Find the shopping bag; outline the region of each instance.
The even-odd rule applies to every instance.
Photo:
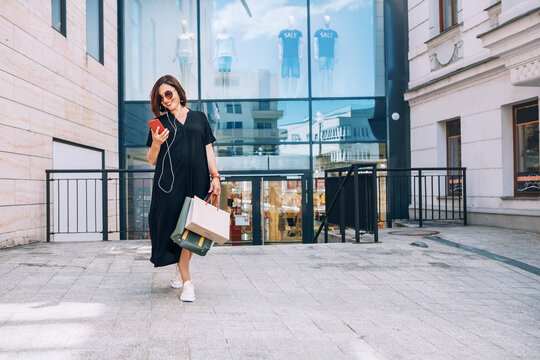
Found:
[[[185,249],[193,252],[201,256],[205,256],[208,251],[210,250],[213,245],[212,241],[185,229],[186,221],[192,199],[191,197],[186,197],[183,204],[182,209],[177,222],[176,228],[171,235],[171,239],[177,244]]]
[[[230,217],[229,213],[223,210],[219,209],[219,203],[216,199],[216,206],[208,202],[214,196],[210,196],[206,202],[198,197],[194,197],[191,203],[187,217],[185,228],[197,234],[222,245],[229,241]]]

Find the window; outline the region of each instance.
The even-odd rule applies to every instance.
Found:
[[[243,127],[243,123],[240,121],[238,121],[234,123],[234,128],[237,129],[241,129]]]
[[[448,121],[446,125],[447,143],[447,167],[452,168],[461,167],[461,141],[460,120]],[[448,178],[447,182],[448,188],[448,194],[459,194],[461,191],[461,184],[462,182],[460,172],[459,170],[450,170],[448,173]]]
[[[242,111],[241,104],[228,104],[226,105],[227,111],[227,113],[233,114],[232,113],[238,114],[242,114]]]
[[[52,27],[62,34],[62,35],[66,36],[66,4],[65,0],[51,0],[52,20]]]
[[[103,0],[86,0],[86,33],[87,53],[101,63],[104,64],[103,53]]]
[[[447,29],[456,24],[457,24],[457,0],[439,0],[439,15],[440,33]]]
[[[310,0],[310,35],[304,33],[303,41],[306,51],[308,41],[311,47],[311,86],[312,96],[317,98],[340,97],[385,95],[384,86],[385,68],[384,63],[383,1],[344,1]],[[301,68],[300,79],[304,75]]]
[[[270,110],[270,102],[268,101],[260,101],[259,104],[259,110],[262,111],[266,110]]]
[[[195,3],[200,3],[201,23],[201,95],[203,99],[221,99],[297,97],[304,97],[308,95],[307,62],[307,42],[310,38],[307,32],[306,0],[261,1],[212,0],[204,1],[183,1],[184,9]],[[282,42],[282,53],[280,58],[279,47]],[[172,20],[169,26],[176,27]],[[336,82],[336,88],[342,86]],[[365,48],[371,48],[366,43]],[[342,59],[346,61],[346,54]]]
[[[538,102],[536,102],[513,106],[514,148],[515,188],[515,195],[540,195],[540,160],[539,139],[540,135],[539,128],[539,116]]]

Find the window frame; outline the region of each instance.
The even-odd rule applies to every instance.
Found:
[[[451,166],[450,161],[450,139],[459,137],[461,139],[462,135],[461,128],[461,120],[459,117],[458,119],[450,120],[445,123],[445,127],[446,131],[445,135],[446,141],[446,168],[455,167],[462,167],[461,158],[461,141],[460,142],[460,146],[459,150],[460,154],[459,159],[460,157],[460,164],[457,166]],[[447,196],[457,195],[461,195],[461,190],[457,191],[456,190],[452,190],[450,186],[451,176],[456,176],[456,174],[452,174],[456,171],[448,170],[447,173],[447,179],[446,184]],[[449,127],[457,123],[459,126],[459,135],[450,136],[449,131]],[[457,174],[457,176],[461,176],[459,181],[463,181],[462,180],[462,175]]]
[[[94,55],[88,52],[88,34],[86,34],[86,53],[103,65],[104,65],[104,18],[103,20],[104,0],[98,0],[98,35],[97,33],[98,39],[98,53],[99,51],[98,58],[94,57]],[[88,23],[88,10],[86,7],[86,20]],[[88,3],[88,0],[85,2]],[[87,27],[88,30],[88,24]],[[97,0],[92,0],[95,1]]]
[[[441,33],[448,29],[457,24],[457,0],[438,0],[439,6],[439,27],[440,33]],[[444,6],[446,1],[450,1],[451,3],[451,22],[450,26],[446,27],[445,28],[444,22],[445,6]]]
[[[66,0],[59,0],[60,6],[60,29],[58,29],[52,24],[53,18],[53,0],[51,0],[51,27],[57,31],[65,37],[67,37],[66,24]]]
[[[512,108],[512,130],[513,164],[513,175],[514,197],[533,197],[540,196],[540,190],[535,193],[518,193],[517,189],[518,177],[517,173],[518,167],[518,157],[516,136],[517,126],[517,109],[524,108],[532,106],[538,106],[540,105],[538,100],[532,101],[515,105]],[[538,121],[540,127],[540,119],[536,121]]]

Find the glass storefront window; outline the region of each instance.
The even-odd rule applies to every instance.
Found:
[[[154,115],[151,111],[149,102],[144,102],[140,101],[138,102],[126,102],[124,105],[124,131],[125,137],[124,144],[127,146],[142,146],[146,149],[146,144],[149,128],[148,122],[156,117]],[[188,102],[187,107],[193,110],[198,110],[197,103]]]
[[[373,142],[371,143],[356,143],[346,144],[348,143],[322,144],[313,144],[313,155],[314,177],[324,177],[324,169],[349,166],[353,163],[378,163],[378,167],[385,167],[387,155],[385,142]]]
[[[386,142],[386,107],[384,99],[373,99],[371,100],[338,100],[314,101],[312,106],[313,112],[313,141],[332,141],[377,142]]]
[[[313,97],[360,96],[377,96],[384,95],[384,43],[382,17],[382,1],[373,1],[329,2],[325,0],[311,0],[310,5],[311,40],[312,93]]]
[[[309,107],[307,102],[301,101],[239,101],[229,102],[218,101],[204,103],[203,107],[218,143],[265,143],[298,141],[309,142],[309,124],[308,119]],[[300,128],[301,132],[296,130]]]
[[[277,3],[268,1],[250,2],[231,0],[201,0],[201,37],[202,97],[208,99],[261,98],[306,97],[308,93],[307,68],[307,1],[287,0]]]
[[[246,145],[241,142],[228,145],[218,145],[214,147],[217,159],[218,171],[253,170],[274,170],[309,169],[309,145],[261,144],[251,145]]]
[[[125,55],[125,94],[126,100],[148,100],[151,89],[157,79],[163,75],[168,74],[176,76],[186,91],[188,99],[194,99],[198,97],[197,58],[197,44],[196,33],[197,25],[196,8],[197,0],[184,0],[180,2],[173,0],[162,0],[157,5],[155,1],[147,0],[125,0],[125,29],[124,33]]]

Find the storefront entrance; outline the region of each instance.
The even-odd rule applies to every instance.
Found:
[[[222,173],[222,190],[220,199],[221,207],[231,213],[230,238],[231,246],[297,243],[307,243],[312,241],[308,231],[309,225],[306,221],[309,217],[307,202],[307,173],[300,171],[287,171],[287,173],[265,173],[249,172]]]

